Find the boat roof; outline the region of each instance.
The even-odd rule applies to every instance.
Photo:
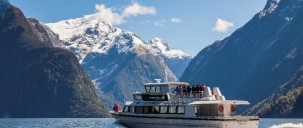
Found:
[[[205,104],[203,105],[210,104],[226,104],[243,105],[247,105],[251,104],[247,101],[237,100],[224,100],[220,101],[216,100],[214,101],[192,101],[194,102],[188,101],[171,102],[137,102],[129,101],[124,104],[127,105],[132,105],[139,106],[160,105],[169,105],[167,106],[171,105],[180,104],[185,104],[189,103],[189,105],[201,105]]]
[[[237,100],[223,100],[221,101],[195,101],[191,103],[190,104],[190,105],[194,105],[207,104],[228,104],[243,105],[247,105],[251,104],[247,101]]]
[[[188,83],[184,82],[166,82],[162,83],[147,83],[143,85],[146,86],[168,86],[166,85],[173,86],[177,86],[182,85],[180,86],[185,86],[190,85]]]

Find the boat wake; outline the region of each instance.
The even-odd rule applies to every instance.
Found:
[[[297,124],[289,123],[283,123],[285,124],[274,125],[269,128],[303,128],[303,124],[301,123]]]

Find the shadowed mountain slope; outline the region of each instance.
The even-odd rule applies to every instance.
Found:
[[[0,17],[0,73],[0,116],[7,117],[57,117],[108,117],[109,115],[107,111],[97,97],[95,88],[90,80],[81,67],[74,55],[66,50],[58,48],[54,48],[51,43],[42,42],[37,34],[33,29],[21,11],[17,8],[1,0]]]

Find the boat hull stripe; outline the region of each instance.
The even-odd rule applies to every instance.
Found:
[[[215,121],[237,121],[237,119],[217,119],[201,118],[190,118],[174,117],[159,117],[147,116],[143,116],[127,115],[115,115],[118,116],[129,117],[144,118],[151,118],[166,119],[175,119],[190,120],[200,120]],[[247,119],[250,121],[255,121],[260,119]]]

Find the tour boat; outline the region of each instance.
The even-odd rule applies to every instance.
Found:
[[[244,116],[236,115],[236,105],[249,105],[249,101],[233,100],[225,100],[225,97],[221,93],[218,87],[214,87],[212,90],[204,84],[202,85],[189,85],[188,83],[180,82],[166,82],[161,84],[159,80],[155,83],[146,83],[144,86],[146,92],[135,92],[133,95],[134,101],[128,101],[120,111],[118,106],[115,106],[115,111],[111,111],[112,115],[121,124],[131,128],[258,128],[259,120],[258,116]]]

